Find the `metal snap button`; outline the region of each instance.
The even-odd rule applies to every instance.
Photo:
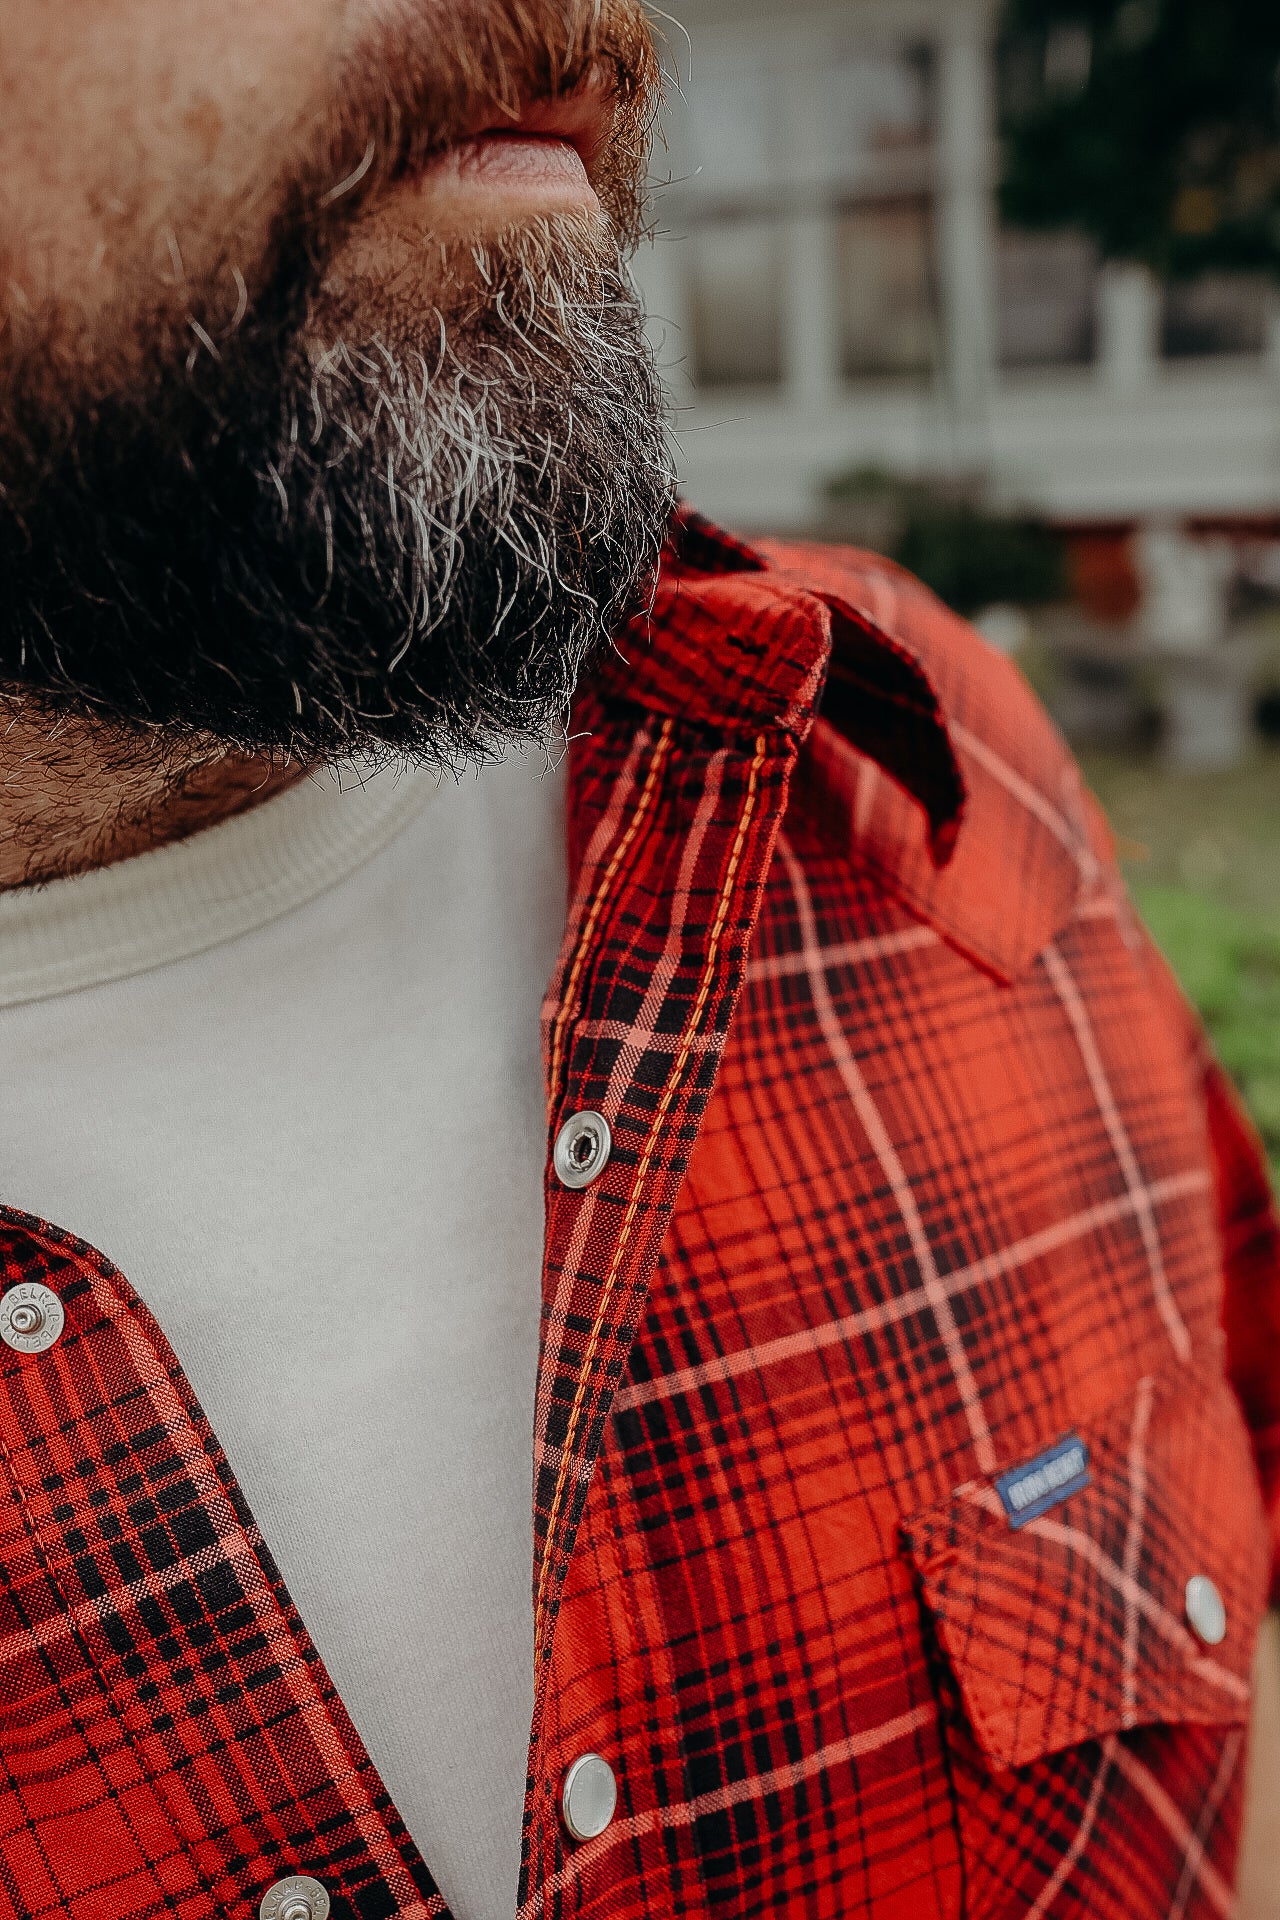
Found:
[[[1201,1573],[1188,1580],[1185,1592],[1185,1608],[1187,1620],[1194,1633],[1206,1646],[1219,1646],[1225,1638],[1227,1631],[1227,1612],[1220,1590],[1212,1579]]]
[[[582,1843],[599,1837],[611,1824],[617,1807],[618,1789],[614,1770],[603,1757],[595,1753],[588,1753],[575,1760],[565,1773],[561,1791],[561,1807],[564,1824],[572,1839]]]
[[[591,1185],[607,1165],[612,1150],[612,1135],[607,1121],[599,1112],[585,1111],[573,1115],[561,1129],[554,1146],[553,1163],[557,1177],[563,1186],[572,1190],[582,1190]]]
[[[288,1876],[273,1884],[263,1897],[259,1907],[259,1920],[327,1920],[330,1913],[330,1898],[322,1883],[308,1875]]]
[[[13,1350],[27,1354],[43,1353],[56,1342],[64,1328],[65,1316],[61,1300],[51,1289],[36,1281],[16,1284],[0,1298],[0,1339]]]

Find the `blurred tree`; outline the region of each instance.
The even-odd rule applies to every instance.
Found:
[[[1143,262],[1164,277],[1187,278],[1209,270],[1265,270],[1280,278],[1280,0],[1006,0],[1002,49],[1003,132],[1007,151],[1002,198],[1005,218],[1024,227],[1074,227],[1092,236],[1106,258]]]

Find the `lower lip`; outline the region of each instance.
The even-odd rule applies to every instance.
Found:
[[[535,201],[542,204],[596,204],[596,199],[581,155],[567,140],[545,137],[497,134],[481,136],[458,144],[436,158],[426,170],[426,181],[437,190],[455,189],[462,198],[492,198],[505,201]]]

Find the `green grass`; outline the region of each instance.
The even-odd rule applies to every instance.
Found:
[[[1262,1132],[1280,1191],[1280,754],[1272,750],[1229,774],[1188,776],[1167,773],[1155,762],[1100,755],[1086,756],[1086,772],[1112,820],[1133,897],[1204,1020],[1222,1060],[1240,1088]]]
[[[1243,1093],[1266,1142],[1280,1192],[1280,916],[1246,915],[1181,887],[1135,887],[1135,901],[1207,1025],[1221,1059]]]

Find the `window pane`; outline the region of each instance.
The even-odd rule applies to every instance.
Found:
[[[703,224],[696,228],[689,243],[694,377],[700,385],[756,385],[778,383],[782,373],[781,316],[781,231],[776,219],[745,219]]]
[[[1259,275],[1213,274],[1192,283],[1172,285],[1166,289],[1163,334],[1164,353],[1174,359],[1226,354],[1261,354],[1266,344],[1269,295],[1269,283]]]
[[[857,207],[840,215],[838,241],[842,366],[847,378],[922,373],[937,362],[935,304],[933,293],[931,217],[927,201],[921,200]]]
[[[835,59],[829,79],[830,123],[834,151],[842,163],[857,162],[870,157],[917,150],[930,144],[933,124],[933,96],[931,63],[928,49],[863,47],[848,50]]]
[[[1098,262],[1095,250],[1083,237],[1065,234],[1045,234],[1004,231],[999,242],[999,311],[1001,364],[1009,368],[1087,364],[1094,358]]]

